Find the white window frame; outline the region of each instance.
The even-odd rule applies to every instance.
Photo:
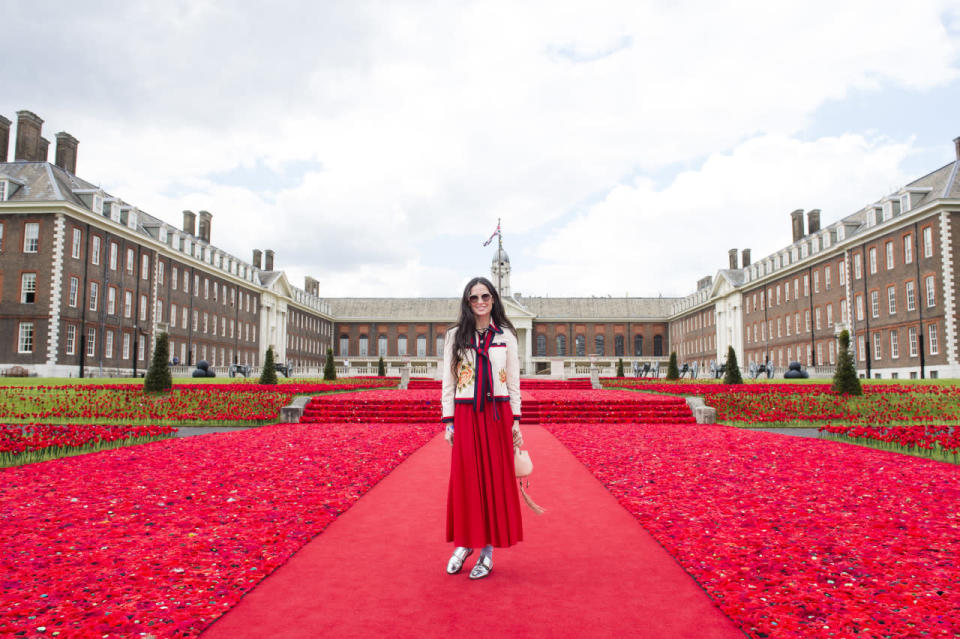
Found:
[[[75,259],[79,259],[81,255],[81,251],[82,233],[80,229],[74,228],[72,230],[72,238],[71,257]]]
[[[39,230],[40,224],[37,222],[27,222],[24,224],[23,249],[23,253],[35,254],[39,252]]]
[[[66,334],[65,353],[68,355],[76,355],[76,333],[77,327],[73,324],[68,324],[66,327]]]
[[[928,325],[927,329],[929,349],[929,355],[935,355],[939,354],[939,343],[937,325],[936,323]]]
[[[29,354],[34,352],[35,326],[33,322],[20,322],[18,330],[18,354]]]
[[[32,304],[36,302],[37,296],[37,273],[33,272],[25,272],[21,274],[20,299],[20,304]],[[32,299],[27,299],[29,295]]]

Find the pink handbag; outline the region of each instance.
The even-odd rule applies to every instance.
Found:
[[[524,484],[524,478],[526,478],[532,473],[533,465],[528,451],[519,449],[516,445],[514,449],[515,455],[515,473],[519,480],[519,490],[526,504],[537,514],[542,514],[546,511],[536,504],[529,496],[526,492]],[[527,480],[527,488],[529,485],[529,480]]]

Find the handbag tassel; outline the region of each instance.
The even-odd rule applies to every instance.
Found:
[[[532,510],[539,515],[544,513],[545,509],[537,505],[525,491],[524,484],[522,478],[519,481],[519,486],[520,492],[525,502],[528,506]]]

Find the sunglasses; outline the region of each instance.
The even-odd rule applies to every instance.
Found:
[[[468,298],[470,304],[476,304],[481,301],[485,303],[490,301],[492,295],[488,293],[485,293],[481,295],[470,295]]]

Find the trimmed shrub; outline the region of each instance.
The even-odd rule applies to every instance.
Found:
[[[332,348],[328,348],[327,351],[323,377],[324,380],[336,380],[336,373]]]
[[[260,384],[265,384],[274,385],[278,384],[278,380],[275,368],[275,360],[272,346],[269,346],[265,356],[263,367],[259,381]]]
[[[723,384],[742,384],[743,382],[742,376],[738,364],[735,351],[731,345],[728,349],[728,354],[725,369]]]
[[[623,360],[620,357],[616,368],[616,377],[621,378],[625,377]]]
[[[679,369],[677,361],[677,355],[675,351],[670,354],[666,376],[666,380],[679,380]]]
[[[832,389],[835,392],[847,395],[862,395],[862,388],[861,383],[857,375],[853,357],[849,350],[850,336],[848,331],[844,329],[839,336],[839,349],[836,370],[833,378]]]
[[[169,355],[169,340],[166,332],[162,332],[157,337],[154,351],[150,367],[145,377],[144,386],[145,392],[168,392],[172,387],[172,376],[168,365]]]

